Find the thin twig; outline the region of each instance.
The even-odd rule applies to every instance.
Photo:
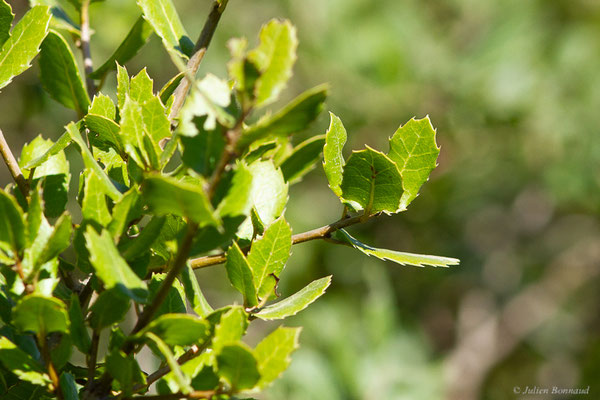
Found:
[[[195,77],[201,62],[209,46],[221,17],[227,5],[228,0],[222,0],[220,1],[214,0],[211,11],[206,20],[203,29],[195,46],[194,53],[188,62],[187,68],[191,76]],[[176,118],[184,102],[192,83],[187,76],[180,82],[174,94],[174,99],[169,117],[169,120],[172,121]]]
[[[81,4],[80,15],[81,30],[80,41],[80,46],[83,56],[84,69],[86,81],[86,86],[88,95],[91,101],[96,93],[95,81],[91,78],[91,74],[93,71],[93,63],[91,55],[90,44],[89,10],[90,0],[83,0]]]
[[[292,236],[292,244],[297,244],[313,240],[322,239],[327,239],[331,234],[340,229],[359,223],[363,222],[363,215],[359,215],[354,217],[342,219],[334,223],[327,225],[308,231],[296,234]],[[205,256],[190,260],[190,264],[193,269],[198,269],[220,264],[224,263],[226,260],[225,252],[220,254]],[[243,249],[247,251],[249,249]]]
[[[147,388],[155,382],[171,371],[169,366],[167,365],[160,368],[156,371],[146,377],[146,385],[139,384],[133,387],[133,392],[136,393],[143,389]],[[207,348],[208,342],[204,346],[200,347],[196,345],[192,346],[189,350],[177,359],[177,364],[182,365],[188,361],[200,355]]]
[[[92,334],[90,353],[87,360],[88,372],[88,382],[92,382],[95,376],[96,367],[100,337],[99,331],[94,330]]]
[[[0,152],[13,178],[22,194],[27,198],[29,194],[29,185],[27,181],[24,177],[20,168],[3,134],[2,130],[0,130]]]
[[[189,399],[210,399],[217,393],[211,389],[210,391],[194,391],[188,394],[178,393],[158,395],[153,395],[124,397],[123,400],[147,399],[150,400],[166,400]]]

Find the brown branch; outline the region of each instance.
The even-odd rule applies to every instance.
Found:
[[[189,399],[211,399],[216,393],[216,391],[211,390],[209,391],[194,391],[188,394],[178,393],[158,395],[138,396],[124,397],[123,400],[147,399],[152,400],[166,400]]]
[[[2,130],[0,130],[0,152],[13,178],[22,194],[27,198],[29,194],[29,185],[27,181],[24,177],[20,168],[3,134]]]
[[[193,55],[188,62],[187,67],[189,73],[182,80],[175,91],[174,95],[174,99],[169,117],[169,120],[172,121],[176,118],[182,106],[191,86],[192,82],[187,76],[195,77],[201,62],[209,46],[221,17],[227,5],[228,0],[222,0],[220,1],[214,0],[211,11],[208,16],[198,40],[196,43]]]
[[[81,4],[80,15],[81,32],[80,39],[80,48],[82,52],[87,92],[91,102],[96,92],[96,88],[94,80],[90,77],[93,70],[93,63],[91,55],[90,44],[89,10],[90,0],[83,0]]]
[[[98,352],[100,336],[99,332],[95,329],[92,334],[91,346],[90,353],[87,360],[88,372],[88,382],[92,382],[95,376],[96,367]]]
[[[292,244],[297,244],[313,240],[322,239],[328,239],[331,234],[340,229],[359,223],[363,222],[363,215],[360,215],[349,218],[342,219],[334,223],[327,225],[308,231],[293,235],[292,238]],[[225,252],[220,254],[205,256],[190,260],[190,263],[193,269],[198,269],[220,264],[224,263],[226,260]]]

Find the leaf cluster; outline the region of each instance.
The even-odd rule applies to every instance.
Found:
[[[144,394],[155,381],[158,394],[225,399],[265,388],[285,370],[298,343],[300,328],[278,327],[252,349],[242,340],[252,320],[282,320],[303,310],[327,291],[332,277],[318,278],[293,295],[281,296],[277,287],[294,245],[306,240],[326,239],[399,264],[449,266],[458,260],[378,249],[359,242],[343,229],[383,212],[390,214],[405,210],[435,166],[439,151],[430,119],[411,120],[393,134],[387,155],[369,147],[352,153],[346,162],[342,153],[347,134],[340,119],[332,114],[328,132],[297,143],[293,135],[306,129],[323,110],[328,88],[324,84],[308,90],[275,112],[265,109],[276,101],[292,75],[298,43],[295,27],[287,20],[272,20],[262,27],[256,47],[250,49],[247,39],[231,39],[227,80],[209,74],[198,81],[184,64],[203,54],[188,37],[171,0],[137,0],[141,15],[112,56],[95,71],[83,73],[78,66],[67,36],[84,39],[83,29],[72,21],[57,2],[32,2],[32,9],[11,29],[13,16],[9,4],[0,0],[0,89],[29,67],[39,52],[40,79],[49,96],[78,115],[56,140],[37,137],[22,149],[19,164],[29,186],[23,195],[12,184],[0,192],[0,394],[5,398],[94,399]],[[343,219],[310,232],[294,234],[285,217],[289,186],[297,183],[322,160],[330,187],[344,205]],[[150,35],[158,35],[171,59],[182,71],[159,90],[145,69],[131,75],[123,64],[141,49]],[[223,264],[231,284],[241,295],[241,301],[214,310],[204,296],[192,267]],[[159,370],[147,374],[136,355],[147,346],[162,363]],[[117,93],[100,93],[88,85],[115,71],[118,84]],[[65,150],[72,146],[85,167],[74,177]],[[87,355],[86,366],[71,363],[74,349]],[[83,16],[90,1],[70,0]],[[227,0],[214,3],[213,12],[223,13]],[[131,331],[123,323],[130,314],[137,321]],[[107,348],[99,351],[100,336],[108,337]],[[71,179],[78,180],[77,194],[69,191]],[[182,95],[186,97],[180,112],[173,112]],[[179,89],[186,80],[191,87],[189,95]],[[76,199],[77,214],[66,206]]]

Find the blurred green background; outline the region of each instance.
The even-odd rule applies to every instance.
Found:
[[[328,108],[342,118],[350,135],[346,150],[367,144],[382,149],[401,122],[430,114],[442,148],[438,167],[407,212],[354,227],[351,232],[369,244],[399,250],[459,257],[462,265],[448,269],[402,267],[369,258],[349,248],[319,242],[297,245],[282,277],[281,292],[289,294],[318,277],[334,274],[334,284],[313,307],[285,323],[305,326],[290,369],[260,398],[269,400],[340,399],[515,399],[525,387],[590,388],[590,395],[572,398],[600,398],[600,320],[599,316],[600,228],[598,217],[600,209],[600,2],[593,0],[256,0],[231,0],[200,72],[226,77],[227,39],[246,35],[254,45],[261,24],[274,17],[290,18],[297,27],[300,40],[299,61],[282,102],[321,82],[332,84]],[[75,115],[51,100],[40,87],[35,66],[0,93],[0,126],[15,150],[40,133],[55,140]],[[341,206],[329,189],[320,167],[292,189],[286,215],[296,233],[339,219]],[[97,66],[111,54],[139,15],[133,0],[108,0],[92,7],[92,52]],[[155,36],[128,66],[130,74],[147,65],[157,89],[177,72]],[[210,301],[217,307],[236,297],[220,267],[196,274]],[[209,0],[174,0],[190,36],[197,37],[210,6]],[[313,129],[298,136],[298,140],[324,132],[329,119],[325,112]],[[274,325],[260,324],[248,332],[251,345]],[[8,0],[19,16],[26,10],[25,0]],[[111,75],[103,91],[112,94],[116,83]],[[2,186],[10,181],[6,169],[0,168]]]

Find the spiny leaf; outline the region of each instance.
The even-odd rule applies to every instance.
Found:
[[[207,74],[204,78],[199,81],[193,86],[191,94],[188,96],[179,116],[180,123],[178,129],[178,133],[184,136],[194,136],[198,134],[199,130],[192,122],[197,117],[206,116],[202,128],[207,131],[215,130],[217,126],[217,121],[224,126],[231,126],[231,117],[224,109],[229,105],[231,100],[231,91],[228,83],[212,74]]]
[[[217,372],[219,376],[226,380],[232,388],[233,392],[240,390],[253,388],[258,383],[260,376],[256,359],[253,354],[252,350],[246,345],[242,343],[237,343],[224,346],[217,355]]]
[[[74,56],[67,42],[58,32],[50,31],[42,43],[39,62],[40,64],[40,79],[44,87],[51,97],[68,108],[75,110],[79,116],[84,116],[90,104],[90,101],[77,66],[75,60]]]
[[[21,20],[17,23],[12,31],[11,36],[5,41],[0,50],[0,89],[8,85],[14,77],[22,73],[31,66],[31,62],[38,52],[40,46],[48,31],[48,27],[51,17],[48,6],[35,6],[25,14]]]
[[[259,369],[261,376],[258,386],[264,388],[280,376],[288,367],[291,361],[290,354],[299,348],[298,342],[301,328],[289,328],[280,326],[260,342],[255,349],[255,354],[258,361]]]
[[[256,106],[261,107],[269,104],[276,100],[292,74],[292,69],[297,57],[296,52],[298,41],[296,35],[296,30],[289,20],[272,20],[262,27],[260,34],[260,42],[259,46],[248,53],[248,59],[256,65],[260,73],[255,88]]]
[[[100,236],[92,227],[88,226],[85,235],[87,247],[90,253],[90,261],[96,271],[97,275],[103,282],[106,289],[115,288],[115,287],[125,295],[138,302],[144,302],[147,297],[147,286],[133,271],[121,256],[116,248],[108,231],[103,230]]]
[[[120,126],[115,122],[113,120],[101,115],[97,115],[90,112],[84,118],[86,126],[90,131],[89,139],[94,146],[102,150],[107,151],[111,148],[113,148],[122,155],[124,152],[124,146],[122,141],[122,137],[120,133]]]
[[[342,185],[344,166],[345,162],[343,156],[342,151],[347,139],[347,134],[340,118],[330,112],[330,124],[326,134],[326,142],[323,149],[324,158],[323,167],[331,189],[338,197],[342,197],[341,183]]]
[[[165,215],[172,214],[189,218],[202,226],[211,225],[219,226],[220,222],[215,215],[215,213],[204,191],[199,187],[195,185],[178,181],[173,178],[164,176],[158,175],[150,175],[143,181],[142,190],[143,197],[151,212],[157,215]]]
[[[282,216],[269,226],[265,231],[264,235],[253,242],[248,257],[248,262],[253,274],[254,285],[256,289],[259,298],[268,297],[274,289],[276,284],[276,280],[283,269],[289,257],[292,243],[291,238],[291,228]]]
[[[89,114],[95,114],[113,120],[116,118],[116,107],[113,101],[110,97],[100,93],[95,95],[89,108],[88,111]]]
[[[231,283],[244,297],[244,304],[251,307],[258,305],[256,290],[253,280],[253,272],[250,267],[246,258],[239,247],[237,243],[234,242],[227,252],[227,260],[225,266],[228,277]]]
[[[268,306],[253,315],[261,319],[266,320],[282,319],[296,314],[304,309],[318,298],[325,293],[325,291],[331,282],[331,276],[328,276],[314,281],[298,292],[291,296],[277,303]]]
[[[366,215],[382,211],[390,213],[396,212],[402,194],[401,177],[395,163],[382,153],[369,147],[360,151],[354,151],[348,160],[344,168],[343,177],[341,188],[343,200],[347,201],[355,208],[364,208]]]
[[[319,160],[325,144],[325,135],[318,135],[320,136],[315,136],[303,142],[294,148],[294,150],[280,165],[284,178],[288,182],[293,183],[302,179],[302,177],[314,168],[317,161]]]
[[[144,18],[147,20],[157,34],[162,40],[163,44],[167,50],[175,52],[181,56],[188,57],[192,55],[194,47],[193,43],[188,36],[181,22],[174,5],[171,0],[137,0],[138,6],[142,9]]]
[[[398,211],[403,211],[418,194],[419,189],[427,180],[431,172],[436,166],[436,162],[440,149],[437,145],[435,139],[436,132],[428,116],[419,120],[413,118],[403,126],[396,131],[390,140],[390,150],[388,155],[397,165],[402,177],[402,186],[404,190],[399,204]]]
[[[16,327],[22,331],[29,331],[44,335],[53,332],[68,332],[68,318],[65,306],[62,302],[55,298],[42,296],[37,294],[32,294],[26,296],[18,303],[13,312],[13,322]]]
[[[417,254],[401,252],[391,250],[376,248],[362,243],[347,233],[344,229],[341,229],[336,232],[336,237],[344,241],[353,247],[370,256],[374,256],[382,260],[387,260],[392,261],[401,265],[409,265],[423,267],[427,265],[437,267],[448,267],[452,265],[458,265],[460,260],[453,258]]]
[[[297,97],[273,115],[269,115],[261,119],[255,124],[250,126],[244,130],[240,139],[237,144],[237,148],[241,150],[246,148],[252,143],[263,138],[287,136],[307,128],[309,124],[315,120],[322,110],[326,98],[328,93],[328,85],[324,84],[308,90]]]
[[[116,67],[116,63],[123,64],[125,63],[135,56],[140,49],[145,45],[153,31],[152,26],[146,22],[142,16],[140,16],[123,41],[112,55],[107,60],[104,64],[91,73],[91,77],[95,79],[100,79],[109,71]]]

